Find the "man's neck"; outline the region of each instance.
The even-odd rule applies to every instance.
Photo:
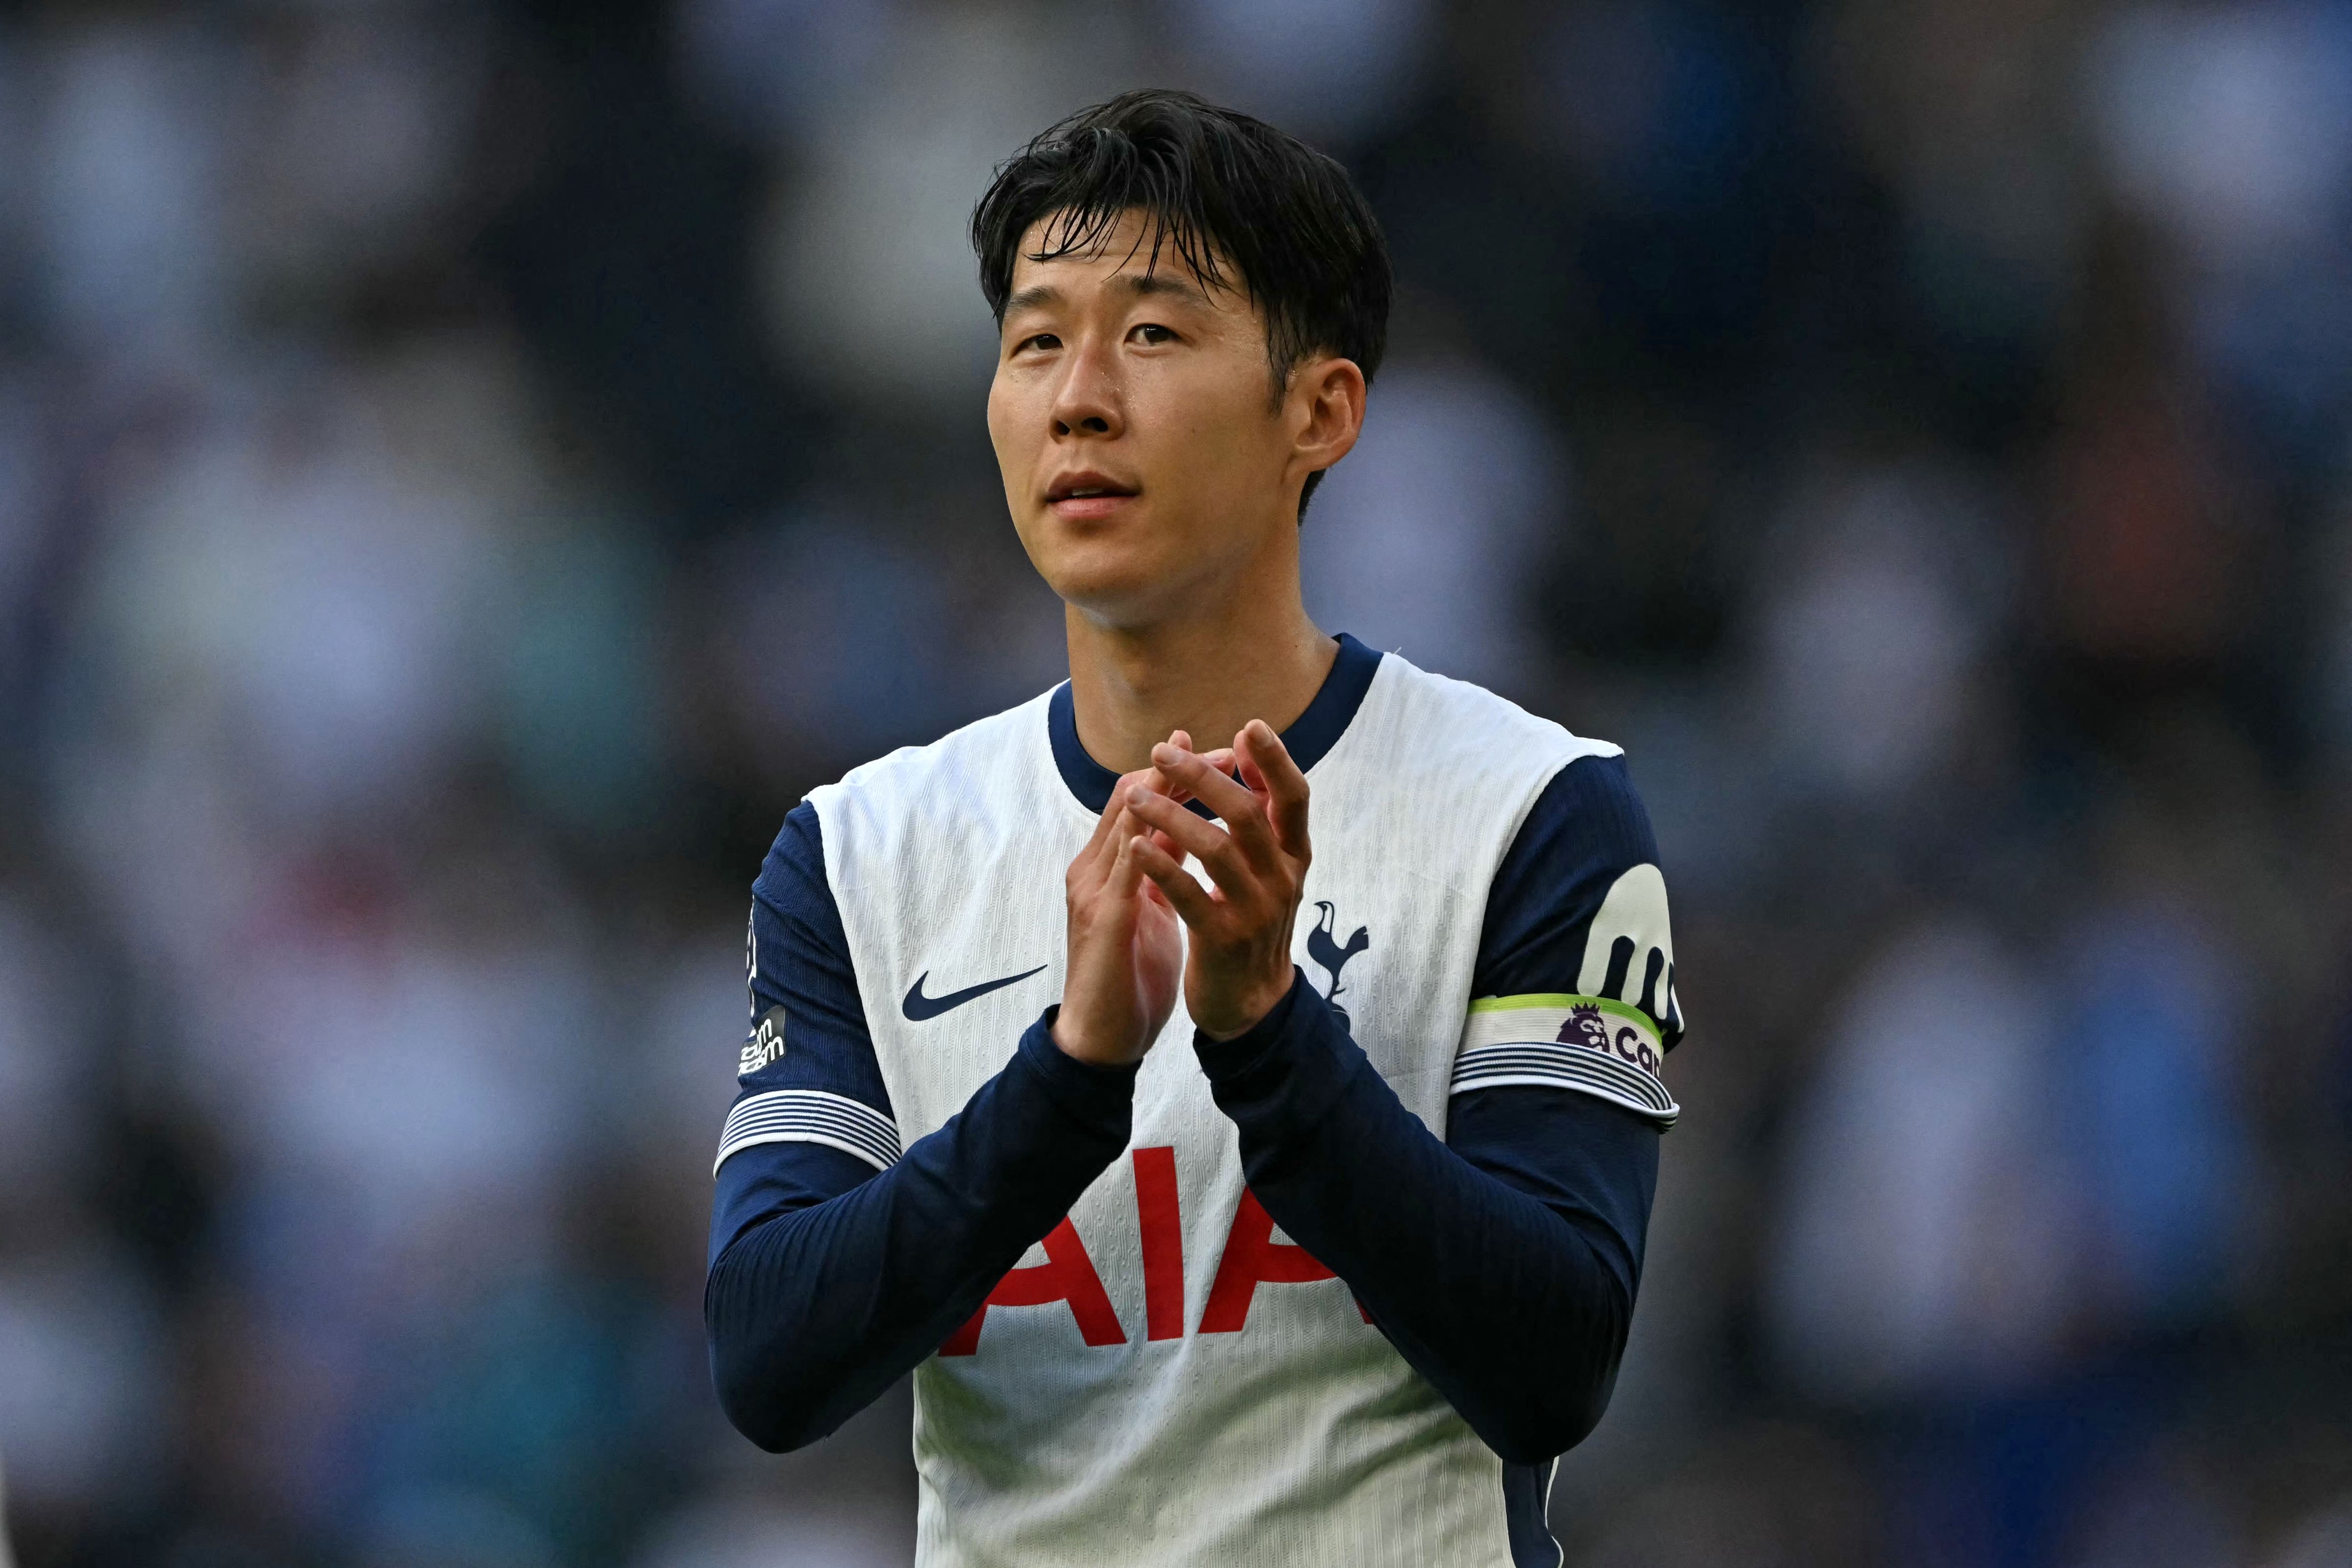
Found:
[[[1299,717],[1318,692],[1337,656],[1338,643],[1315,626],[1299,601],[1294,578],[1267,604],[1237,599],[1199,616],[1138,626],[1108,626],[1071,606],[1066,613],[1074,709],[1080,742],[1095,760],[1118,773],[1149,766],[1151,749],[1178,729],[1187,731],[1200,752],[1228,746],[1250,719],[1263,720],[1279,732]]]

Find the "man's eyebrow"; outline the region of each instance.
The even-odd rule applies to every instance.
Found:
[[[1162,296],[1171,297],[1202,309],[1212,308],[1210,300],[1202,289],[1181,279],[1156,272],[1129,276],[1122,280],[1126,288],[1134,294],[1141,297]]]
[[[1061,289],[1050,284],[1035,284],[1013,293],[1006,299],[1003,310],[1006,314],[1058,302],[1062,300]]]
[[[1168,297],[1205,310],[1213,307],[1204,291],[1180,278],[1156,273],[1129,275],[1118,280],[1119,285],[1137,297]],[[1064,303],[1064,292],[1052,283],[1038,283],[1013,293],[1005,300],[1004,312],[1007,316],[1025,310]]]

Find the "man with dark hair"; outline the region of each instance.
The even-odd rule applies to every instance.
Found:
[[[792,811],[755,885],[749,946],[753,1026],[719,1154],[706,1310],[715,1378],[730,1419],[761,1447],[784,1450],[818,1438],[913,1370],[921,1563],[1557,1563],[1543,1512],[1552,1466],[1605,1408],[1633,1310],[1663,1128],[1677,1114],[1658,1067],[1681,1033],[1664,883],[1620,751],[1312,625],[1299,598],[1297,531],[1312,485],[1355,444],[1384,342],[1390,275],[1377,224],[1339,164],[1265,125],[1178,92],[1130,92],[1049,129],[1001,170],[972,222],[984,292],[1002,330],[988,418],[1015,530],[1065,605],[1071,680],[1016,709],[857,769]]]

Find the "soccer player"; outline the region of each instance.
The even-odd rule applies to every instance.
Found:
[[[791,811],[755,884],[749,941],[753,1026],[719,1152],[706,1310],[715,1378],[730,1418],[761,1447],[783,1451],[821,1437],[912,1370],[921,1564],[1556,1564],[1544,1511],[1551,1468],[1605,1408],[1634,1304],[1661,1132],[1677,1114],[1657,1069],[1681,1031],[1663,880],[1620,751],[1310,623],[1300,600],[1297,535],[1315,483],[1356,442],[1384,342],[1391,276],[1377,224],[1339,164],[1263,123],[1178,92],[1140,91],[1048,129],[1001,170],[972,219],[983,291],[1002,327],[987,417],[1013,524],[1034,566],[1065,602],[1071,679],[1016,709],[856,769]]]

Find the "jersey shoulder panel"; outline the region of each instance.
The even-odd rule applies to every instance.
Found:
[[[1005,785],[1029,784],[1042,766],[1050,770],[1050,745],[1046,731],[1046,712],[1053,693],[1049,690],[1015,707],[974,721],[925,745],[903,747],[853,769],[836,783],[812,790],[807,798],[831,832],[835,819],[862,826],[876,825],[919,810],[929,822],[959,816],[984,817],[1007,806]]]
[[[1393,770],[1399,788],[1435,800],[1455,792],[1498,788],[1505,797],[1517,795],[1522,816],[1545,782],[1570,763],[1585,756],[1622,757],[1622,748],[1608,741],[1581,736],[1477,685],[1420,669],[1394,653],[1385,655],[1356,722],[1337,748],[1374,754],[1382,767]]]

